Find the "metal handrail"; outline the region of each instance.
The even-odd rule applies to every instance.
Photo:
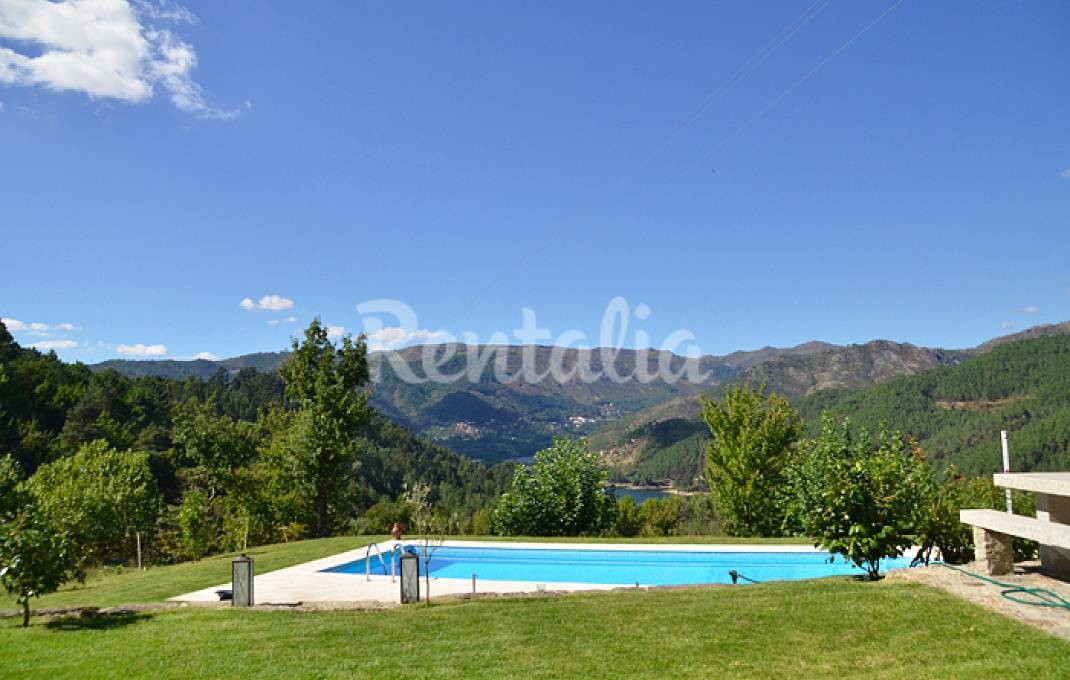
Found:
[[[373,543],[367,546],[365,559],[366,563],[366,580],[370,582],[370,565],[371,551],[374,547],[376,555],[377,555],[383,568],[384,574],[386,571],[386,564],[378,545],[379,544]],[[394,579],[392,571],[391,577],[392,583]],[[392,559],[391,571],[394,567]]]

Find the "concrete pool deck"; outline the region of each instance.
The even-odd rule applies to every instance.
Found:
[[[322,571],[343,564],[365,559],[369,547],[364,547],[255,576],[254,595],[256,604],[289,605],[315,603],[361,603],[371,607],[397,605],[400,598],[400,584],[389,576],[384,576]],[[773,544],[765,545],[739,544],[659,544],[560,543],[448,540],[442,545],[451,547],[592,550],[667,551],[690,552],[732,552],[809,553],[822,552],[810,546]],[[477,578],[476,593],[521,594],[548,591],[591,591],[620,589],[621,584],[481,580]],[[431,597],[472,594],[471,578],[439,578],[431,576]],[[230,589],[231,584],[227,582],[172,598],[171,601],[191,603],[219,603],[217,590]],[[376,544],[386,555],[394,544],[393,540]],[[372,559],[377,559],[373,550]]]

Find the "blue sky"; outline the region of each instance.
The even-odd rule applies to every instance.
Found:
[[[304,13],[289,3],[61,3],[0,0],[0,316],[18,321],[17,340],[55,348],[63,359],[220,356],[279,349],[314,315],[351,332],[367,327],[355,305],[378,298],[403,301],[418,317],[406,330],[379,333],[378,344],[443,339],[442,333],[511,334],[529,307],[554,341],[573,328],[595,344],[606,305],[618,296],[650,313],[632,321],[657,347],[676,330],[688,330],[704,354],[819,339],[843,343],[882,338],[961,348],[1029,325],[1070,319],[1070,3],[924,3],[916,0],[686,3],[319,3]]]

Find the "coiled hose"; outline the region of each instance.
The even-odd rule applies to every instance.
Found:
[[[938,563],[947,568],[1003,588],[1001,594],[1005,599],[1021,604],[1044,607],[1070,609],[1070,602],[1058,594],[1048,589],[1028,587],[1000,581],[983,575],[978,574],[956,566],[943,563]]]

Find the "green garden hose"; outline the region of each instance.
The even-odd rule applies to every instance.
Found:
[[[999,581],[946,563],[939,563],[945,567],[965,574],[1005,589],[1000,593],[1005,599],[1022,604],[1045,607],[1070,609],[1070,602],[1053,591],[1042,588],[1032,588]]]

